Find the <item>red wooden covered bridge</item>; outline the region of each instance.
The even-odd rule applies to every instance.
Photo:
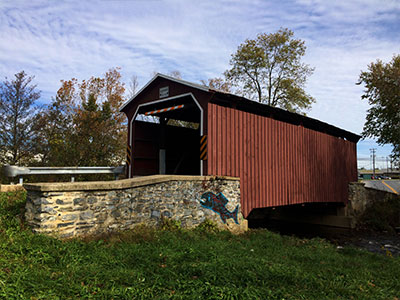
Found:
[[[346,203],[348,198],[348,183],[357,180],[356,144],[360,136],[312,118],[255,102],[245,98],[160,74],[158,74],[135,95],[120,108],[128,116],[128,147],[127,164],[129,177],[156,174],[205,175],[215,175],[240,177],[242,213],[246,218],[253,209],[305,203]]]

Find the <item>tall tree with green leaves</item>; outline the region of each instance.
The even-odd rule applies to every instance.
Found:
[[[306,93],[304,89],[308,77],[313,73],[314,69],[301,61],[305,53],[306,49],[305,42],[299,39],[295,39],[293,31],[282,28],[275,33],[267,34],[266,33],[260,34],[254,39],[249,39],[239,46],[236,52],[232,56],[230,62],[231,68],[224,73],[226,78],[238,88],[238,92],[252,99],[269,105],[283,108],[287,110],[299,112],[309,109],[315,101],[313,97]]]
[[[35,132],[33,126],[37,118],[37,113],[38,109],[34,104],[40,97],[40,93],[33,82],[34,76],[28,76],[23,70],[15,75],[14,79],[10,81],[6,80],[0,83],[0,163],[6,163],[14,165],[27,163],[35,156],[33,140],[35,136]]]
[[[369,137],[376,138],[379,144],[393,144],[393,156],[399,163],[400,157],[400,55],[395,55],[389,63],[385,63],[380,60],[370,64],[367,71],[361,72],[358,84],[363,84],[365,88],[362,99],[367,100],[371,106],[368,110],[365,124],[362,133],[363,137]]]

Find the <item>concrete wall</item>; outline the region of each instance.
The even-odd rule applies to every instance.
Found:
[[[365,214],[371,207],[373,210],[376,204],[380,204],[386,202],[395,201],[400,201],[400,196],[396,194],[374,189],[365,187],[364,183],[359,182],[355,183],[349,183],[349,201],[347,206],[345,209],[345,214],[350,217],[353,217],[356,225],[365,222]],[[400,218],[400,210],[399,212],[399,220]]]
[[[64,238],[81,236],[130,229],[139,224],[145,224],[151,226],[157,226],[163,218],[169,218],[181,221],[182,227],[190,228],[195,226],[207,219],[214,221],[221,227],[234,231],[242,231],[247,229],[247,222],[243,217],[240,210],[240,184],[237,178],[220,177],[155,175],[117,181],[96,182],[58,183],[47,183],[27,184],[23,185],[27,191],[26,218],[28,224],[33,228],[34,232],[54,235]],[[238,207],[237,224],[234,219],[234,211]],[[225,205],[224,199],[229,200]]]

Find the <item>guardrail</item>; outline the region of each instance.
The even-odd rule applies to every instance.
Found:
[[[8,177],[14,178],[19,176],[19,184],[23,184],[23,176],[30,175],[71,175],[71,182],[75,182],[75,175],[94,174],[114,174],[115,180],[124,172],[125,168],[124,166],[112,167],[22,167],[11,165],[4,165],[3,168],[3,174]]]

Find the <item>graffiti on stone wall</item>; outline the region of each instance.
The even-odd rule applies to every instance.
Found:
[[[201,197],[200,204],[205,208],[210,209],[219,214],[221,218],[221,219],[225,224],[227,219],[231,218],[236,222],[234,223],[238,224],[238,220],[237,218],[239,205],[236,206],[235,210],[231,212],[226,208],[226,204],[228,203],[228,200],[221,192],[217,194],[217,195],[211,192],[205,192]]]

